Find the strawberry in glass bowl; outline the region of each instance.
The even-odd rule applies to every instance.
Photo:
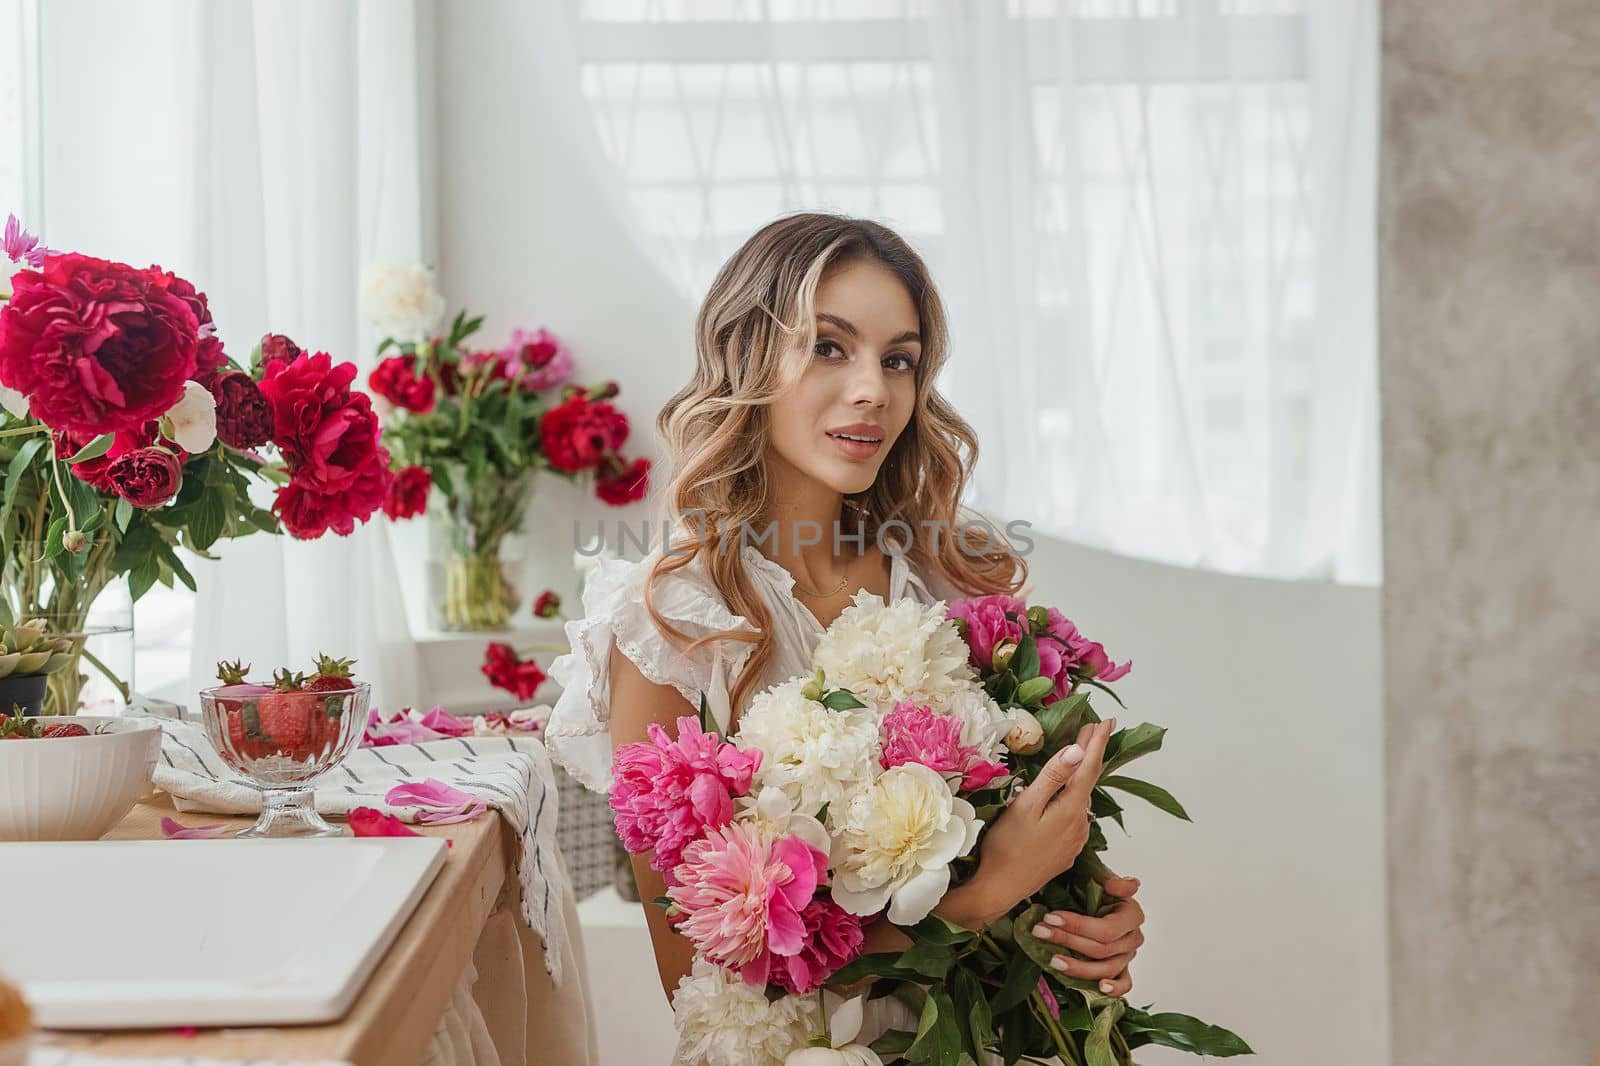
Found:
[[[274,671],[270,685],[248,680],[249,666],[220,662],[218,676],[222,684],[199,693],[207,736],[225,763],[263,793],[263,811],[255,824],[236,835],[243,838],[339,836],[344,832],[318,816],[312,799],[316,779],[342,761],[361,741],[371,688],[351,675],[353,661],[320,655],[311,676],[284,668]]]

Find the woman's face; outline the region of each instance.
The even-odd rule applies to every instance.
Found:
[[[917,366],[922,356],[918,310],[898,276],[870,258],[832,268],[820,281],[815,300],[817,338],[807,368],[798,383],[772,405],[770,453],[779,490],[792,489],[796,473],[842,494],[862,493],[872,485],[885,458],[911,418],[915,406]]]

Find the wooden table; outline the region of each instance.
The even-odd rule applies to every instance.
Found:
[[[341,1060],[360,1066],[399,1066],[419,1062],[503,890],[515,893],[516,880],[507,878],[513,845],[508,824],[493,810],[470,822],[436,827],[414,826],[423,835],[448,838],[454,842],[439,873],[345,1017],[334,1024],[260,1029],[203,1029],[190,1037],[170,1030],[79,1033],[56,1031],[40,1034],[40,1044],[114,1056],[206,1056],[228,1060]],[[256,817],[201,813],[177,814],[165,793],[138,804],[104,840],[161,839],[160,820],[169,815],[189,826],[224,822],[242,829]]]

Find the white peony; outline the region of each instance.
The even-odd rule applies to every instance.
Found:
[[[792,1052],[806,1044],[811,1034],[821,1028],[821,1012],[818,997],[785,995],[769,1003],[763,988],[746,984],[738,975],[697,957],[691,974],[681,979],[672,999],[678,1042],[673,1061],[676,1066],[748,1066],[752,1063],[780,1063]]]
[[[28,397],[22,392],[0,385],[0,406],[12,415],[18,418],[27,418],[30,410],[30,402]]]
[[[864,1017],[863,996],[858,996],[841,1002],[830,1016],[827,1035],[830,1046],[809,1046],[790,1053],[783,1066],[882,1066],[882,1060],[870,1047],[854,1042],[860,1031]]]
[[[961,744],[976,748],[985,760],[996,760],[1004,739],[1012,724],[1006,713],[980,685],[974,682],[957,688],[948,695],[942,705],[935,705],[932,710],[958,717],[962,722]]]
[[[736,799],[739,820],[756,822],[771,831],[774,837],[795,836],[825,854],[829,852],[831,843],[826,829],[813,812],[808,813],[797,808],[791,798],[778,787],[766,786]]]
[[[400,341],[424,341],[447,308],[444,298],[435,288],[432,269],[421,265],[374,262],[363,265],[361,273],[361,306],[368,319],[385,335]]]
[[[972,683],[974,675],[968,663],[969,649],[952,622],[947,619],[943,602],[927,606],[907,597],[890,604],[863,588],[819,640],[813,659],[814,665],[824,671],[829,686],[846,688],[884,714],[900,699],[912,698],[921,704],[936,704]]]
[[[200,383],[191,380],[184,383],[183,393],[179,400],[164,413],[171,426],[171,439],[187,452],[193,454],[205,452],[216,440],[216,401],[212,393]]]
[[[870,917],[888,904],[888,918],[897,925],[911,925],[925,917],[945,894],[950,880],[949,863],[971,851],[981,827],[971,803],[954,795],[949,784],[935,771],[921,764],[906,764],[886,770],[869,788],[854,795],[842,809],[829,812],[834,822],[834,843],[830,863],[834,870],[833,899],[848,912]]]
[[[755,788],[776,787],[786,794],[796,809],[814,816],[824,804],[836,804],[868,784],[878,772],[879,734],[875,717],[859,713],[835,711],[800,694],[808,678],[796,678],[758,693],[742,716],[734,743],[742,749],[759,749],[764,755],[755,779]]]

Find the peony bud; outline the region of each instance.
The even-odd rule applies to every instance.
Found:
[[[1044,741],[1043,729],[1037,718],[1028,710],[1021,708],[1012,708],[1006,712],[1010,727],[1004,738],[1004,742],[1009,750],[1018,755],[1034,755],[1042,749]]]
[[[1047,634],[1049,625],[1049,614],[1047,608],[1040,606],[1028,608],[1026,615],[1029,623],[1030,633],[1036,637]]]
[[[991,661],[996,670],[1003,670],[1007,668],[1018,647],[1017,642],[1010,640],[1003,640],[996,643],[992,651]]]
[[[69,530],[62,535],[62,546],[64,550],[73,555],[80,554],[88,545],[89,539],[85,533],[80,530]]]

